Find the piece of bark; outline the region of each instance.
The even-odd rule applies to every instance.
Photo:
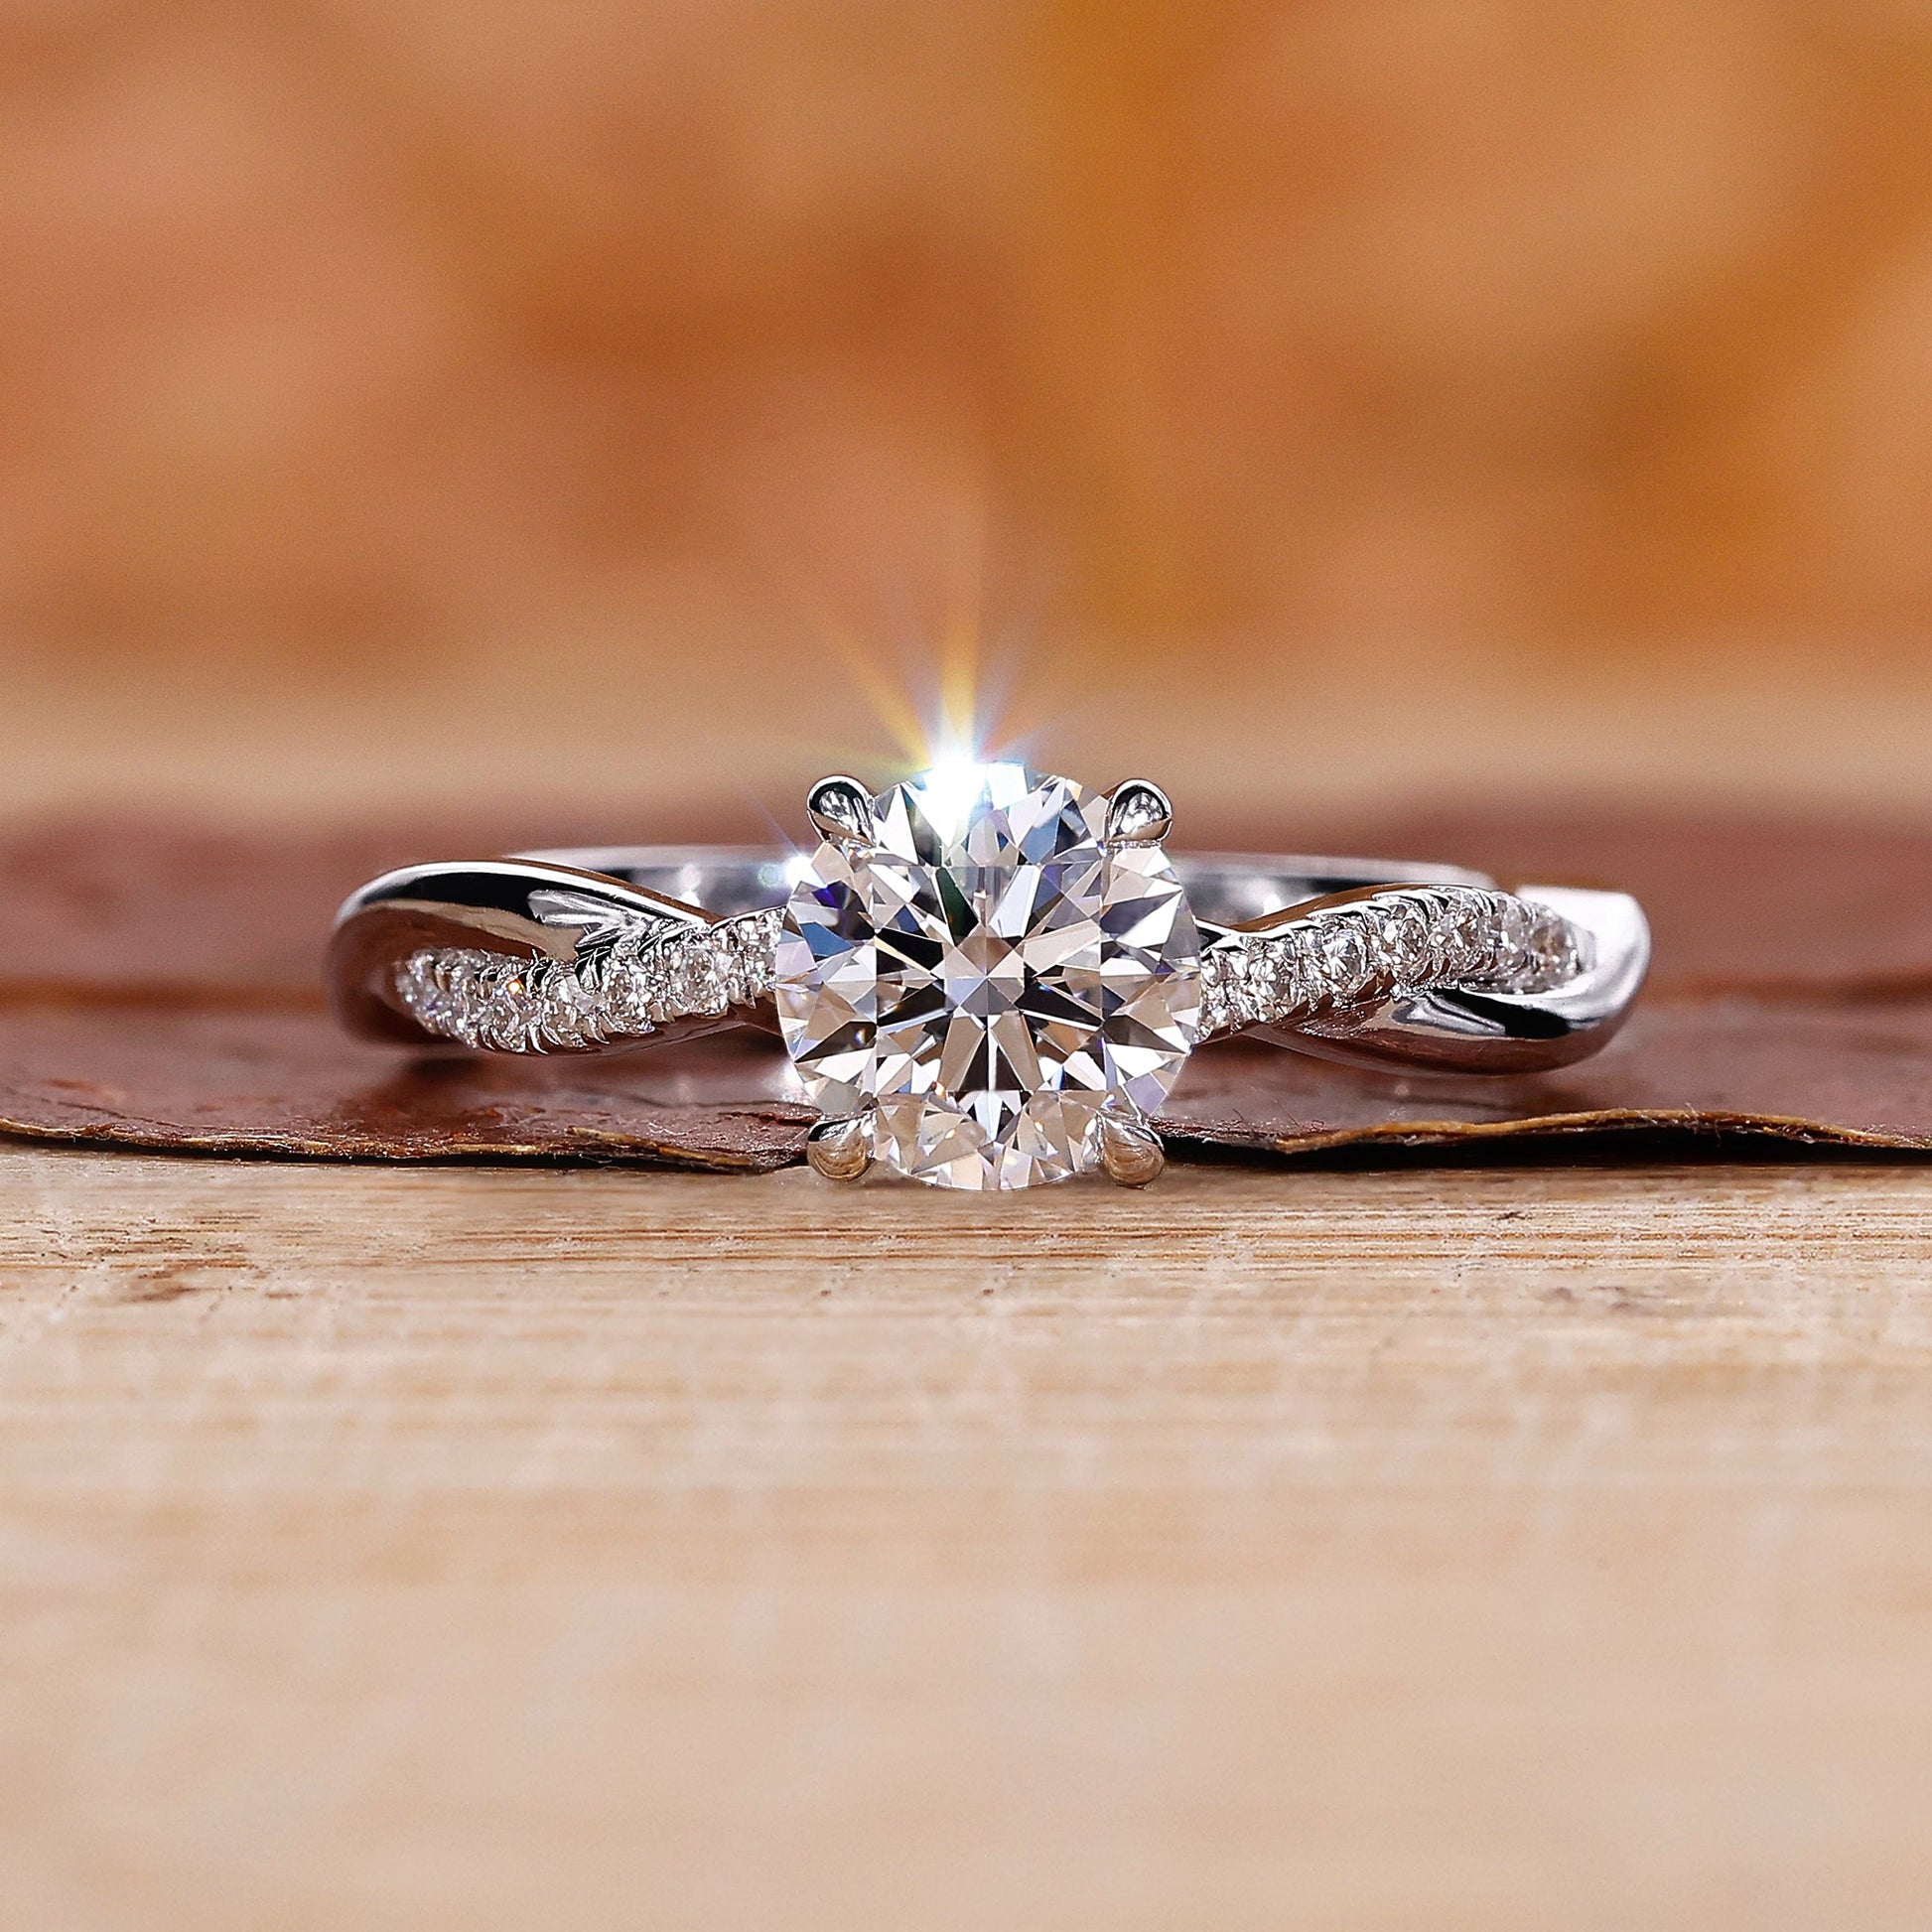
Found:
[[[649,1163],[760,1173],[799,1159],[812,1111],[787,1097],[783,1058],[755,1040],[728,1035],[624,1055],[527,1059],[472,1054],[410,1055],[348,1041],[313,1007],[23,998],[0,1004],[0,1129],[41,1137],[217,1153],[401,1160],[498,1158]],[[1932,1147],[1932,1000],[1863,1007],[1732,999],[1660,999],[1644,1007],[1602,1056],[1555,1074],[1502,1080],[1369,1075],[1264,1046],[1236,1043],[1197,1054],[1161,1122],[1183,1152],[1190,1145],[1312,1155],[1353,1143],[1444,1147],[1500,1136],[1596,1135],[1639,1128],[1697,1138],[1720,1130],[1784,1143],[1906,1149]]]
[[[729,1035],[687,1046],[616,1056],[520,1059],[486,1054],[407,1054],[348,1040],[318,1002],[152,1001],[106,997],[61,1000],[29,995],[0,1002],[0,1130],[40,1137],[214,1153],[404,1160],[476,1158],[620,1159],[760,1173],[799,1158],[810,1110],[777,1098],[785,1064],[770,1051]]]
[[[38,1137],[206,1152],[402,1160],[482,1158],[639,1162],[760,1173],[800,1158],[810,1112],[789,1094],[783,1060],[757,1039],[731,1036],[608,1057],[414,1056],[345,1040],[328,1019],[315,978],[330,917],[341,896],[377,870],[412,857],[491,852],[506,845],[622,836],[626,828],[589,819],[517,828],[479,824],[240,838],[112,821],[40,829],[0,849],[0,878],[14,911],[0,931],[0,1128]],[[1328,847],[1466,859],[1504,877],[1628,884],[1654,911],[1658,969],[1628,1028],[1603,1055],[1556,1074],[1506,1080],[1366,1074],[1271,1048],[1233,1044],[1196,1055],[1162,1121],[1179,1152],[1220,1147],[1305,1156],[1346,1146],[1422,1146],[1449,1155],[1498,1138],[1746,1135],[1775,1145],[1922,1149],[1932,1140],[1932,834],[1788,820],[1769,823],[1612,811],[1555,815],[1461,809],[1325,829]],[[746,828],[721,823],[677,828],[727,838]]]

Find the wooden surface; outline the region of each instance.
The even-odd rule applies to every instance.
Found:
[[[996,1204],[887,1186],[834,1194],[801,1172],[759,1180],[586,1172],[332,1169],[15,1149],[0,1153],[0,1901],[6,1928],[1003,1928],[1923,1927],[1932,1904],[1932,1170],[1859,1168],[1311,1173],[1183,1168],[1143,1197],[1082,1185]]]

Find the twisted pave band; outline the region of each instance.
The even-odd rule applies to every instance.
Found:
[[[1397,993],[1459,988],[1527,994],[1554,990],[1575,977],[1590,957],[1589,936],[1551,908],[1504,893],[1460,886],[1380,892],[1360,902],[1324,908],[1263,934],[1235,934],[1202,956],[1199,1040],[1216,1038],[1256,1026],[1288,1027]],[[715,1018],[770,998],[781,918],[776,908],[721,921],[701,930],[665,934],[648,926],[580,961],[526,960],[472,948],[423,948],[396,968],[396,999],[426,1033],[470,1047],[504,1052],[582,1052],[644,1040],[675,1022]]]
[[[1546,903],[1472,886],[1383,890],[1285,921],[1265,933],[1236,934],[1203,956],[1202,1038],[1210,1038],[1256,1026],[1288,1028],[1395,996],[1465,989],[1526,995],[1555,991],[1575,979],[1594,960],[1591,935]]]
[[[769,999],[779,916],[775,909],[739,916],[704,929],[668,933],[648,925],[577,960],[525,959],[474,948],[422,948],[397,967],[396,996],[401,1007],[430,1035],[468,1046],[503,1052],[582,1052],[642,1041],[677,1022],[713,1019]]]
[[[849,1179],[876,1161],[938,1185],[1013,1188],[1093,1170],[1138,1186],[1162,1165],[1152,1118],[1197,1045],[1242,1034],[1364,1065],[1516,1073],[1568,1063],[1606,1042],[1637,993],[1649,955],[1643,914],[1626,895],[1551,887],[1505,892],[1479,875],[1440,866],[1249,856],[1169,857],[1166,795],[1142,780],[1102,793],[1011,765],[948,767],[872,795],[850,778],[822,781],[809,803],[823,842],[811,854],[630,847],[406,869],[370,883],[343,908],[331,954],[331,987],[340,1016],[361,1036],[518,1053],[587,1053],[745,1025],[780,1033],[803,1090],[824,1115],[808,1150],[821,1173]]]

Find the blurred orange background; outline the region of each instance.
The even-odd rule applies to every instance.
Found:
[[[0,17],[0,799],[17,810],[125,796],[308,813],[423,793],[747,794],[778,805],[828,762],[876,770],[901,757],[893,711],[976,666],[995,737],[1104,782],[1137,765],[1175,787],[1291,808],[1308,794],[1527,782],[1932,802],[1932,5],[1285,0],[268,0],[235,6],[17,0]]]

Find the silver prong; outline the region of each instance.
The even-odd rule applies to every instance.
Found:
[[[1160,1136],[1152,1126],[1137,1117],[1103,1111],[1095,1120],[1094,1143],[1098,1164],[1110,1178],[1122,1185],[1139,1188],[1158,1178],[1165,1169],[1165,1152]]]
[[[862,1116],[822,1119],[810,1129],[807,1141],[807,1161],[814,1171],[827,1179],[844,1182],[855,1181],[864,1175],[872,1162],[865,1121]]]
[[[1145,779],[1134,778],[1123,781],[1111,789],[1105,834],[1111,842],[1122,844],[1149,844],[1165,839],[1171,827],[1173,811],[1170,799],[1159,786]]]
[[[833,774],[816,782],[807,794],[807,811],[817,829],[826,839],[840,843],[868,843],[875,837],[875,831],[870,795],[858,780],[844,774]]]

